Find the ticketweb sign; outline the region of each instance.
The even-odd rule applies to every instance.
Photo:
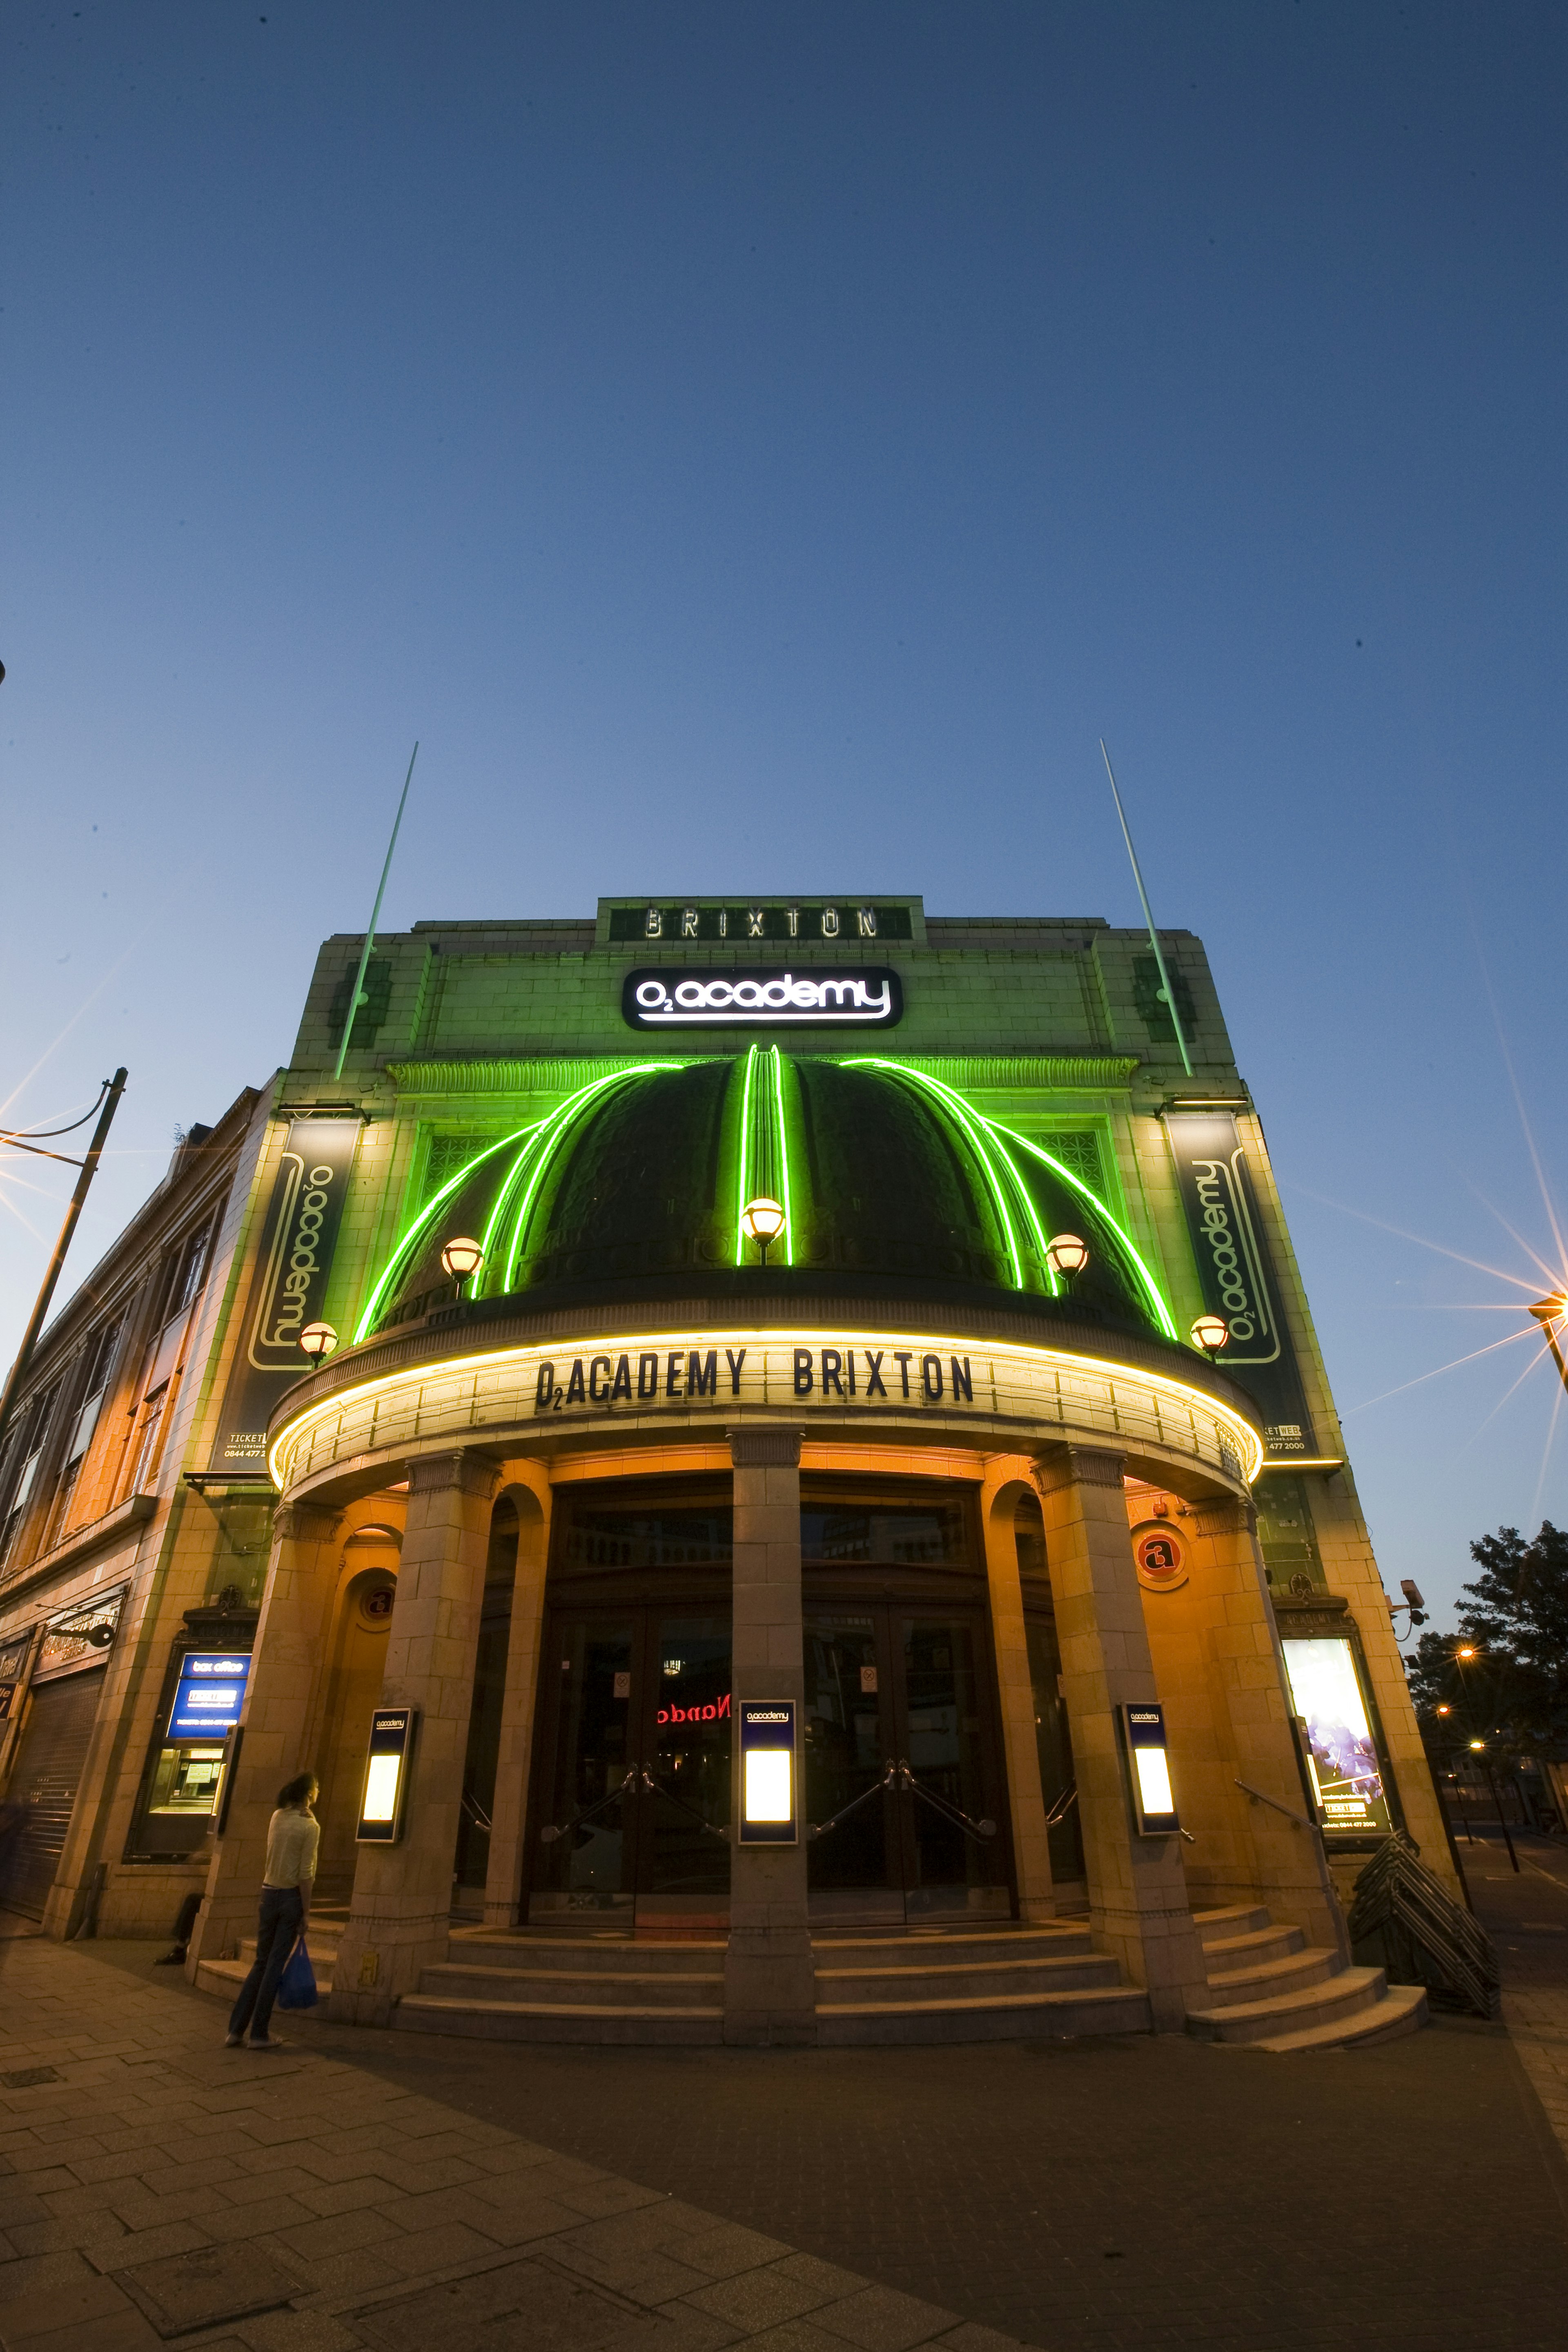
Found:
[[[773,968],[690,971],[640,969],[627,974],[623,989],[623,1016],[631,1027],[646,1030],[700,1027],[750,1027],[784,1025],[891,1027],[902,1017],[902,995],[898,973],[884,966],[796,973]]]

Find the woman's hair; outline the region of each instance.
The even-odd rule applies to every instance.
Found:
[[[309,1770],[298,1775],[284,1785],[278,1792],[277,1804],[281,1809],[299,1807],[308,1802],[318,1786],[316,1776]]]

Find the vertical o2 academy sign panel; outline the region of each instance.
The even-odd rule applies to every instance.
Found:
[[[1215,1360],[1256,1401],[1263,1415],[1267,1460],[1283,1462],[1316,1455],[1315,1435],[1308,1416],[1298,1361],[1280,1310],[1279,1286],[1235,1121],[1228,1114],[1170,1112],[1163,1118],[1176,1164],[1180,1192],[1197,1264],[1205,1307],[1221,1316],[1229,1326],[1230,1340]]]
[[[362,1124],[356,1119],[296,1119],[291,1123],[265,1219],[238,1326],[238,1338],[209,1466],[212,1471],[265,1472],[266,1425],[282,1392],[310,1368],[297,1341],[303,1326],[320,1318]]]

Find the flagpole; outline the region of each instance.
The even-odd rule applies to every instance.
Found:
[[[1192,1077],[1194,1071],[1177,1003],[1153,919],[1144,883],[1104,740],[1100,738],[1101,751],[1143,911],[1161,983],[1161,994],[1170,1012],[1185,1076]]]
[[[363,986],[374,945],[378,917],[419,747],[416,740],[413,751],[365,939],[346,1014],[333,1076],[334,1081],[341,1079],[357,1010],[367,999]]]

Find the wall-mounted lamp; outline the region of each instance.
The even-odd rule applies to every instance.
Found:
[[[339,1336],[334,1327],[324,1321],[316,1321],[303,1327],[298,1337],[298,1346],[314,1362],[318,1362],[337,1347]]]
[[[447,1240],[441,1252],[441,1263],[445,1272],[456,1282],[458,1296],[461,1297],[464,1283],[478,1273],[484,1264],[484,1253],[480,1244],[468,1236],[458,1236]]]
[[[786,1221],[785,1212],[781,1203],[766,1196],[760,1196],[748,1202],[742,1211],[741,1223],[743,1230],[761,1248],[764,1267],[768,1246],[783,1234]]]
[[[1053,1237],[1047,1246],[1047,1261],[1053,1273],[1064,1278],[1069,1284],[1088,1265],[1090,1255],[1087,1245],[1081,1238],[1072,1234],[1061,1234]]]
[[[1191,1326],[1190,1335],[1193,1344],[1205,1353],[1212,1363],[1229,1339],[1229,1328],[1226,1319],[1216,1314],[1205,1313],[1197,1318]]]

